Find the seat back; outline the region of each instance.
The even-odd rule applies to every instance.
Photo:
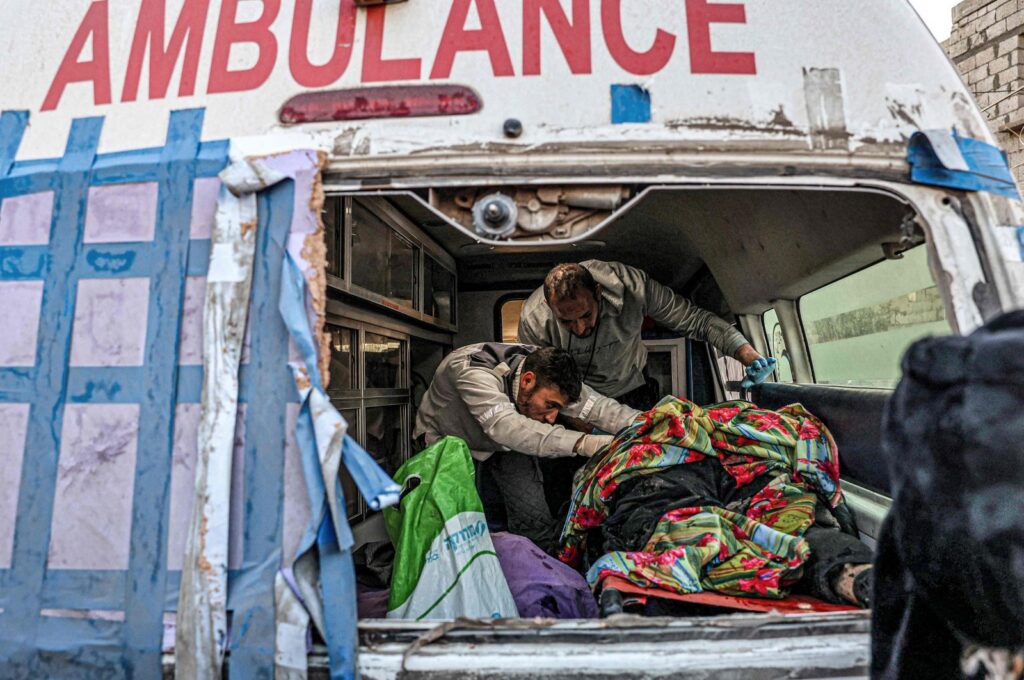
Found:
[[[881,444],[882,416],[892,390],[820,385],[766,383],[754,387],[751,392],[752,401],[763,408],[776,409],[789,404],[800,403],[829,427],[839,448],[841,473],[843,478],[886,495],[892,494],[888,467],[883,457]]]

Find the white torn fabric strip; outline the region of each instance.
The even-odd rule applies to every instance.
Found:
[[[274,166],[275,153],[309,146],[309,138],[286,138],[259,138],[232,140],[229,151],[230,164],[220,173],[222,187],[218,198],[204,308],[203,362],[204,374],[196,468],[195,500],[188,536],[179,595],[175,651],[175,676],[191,680],[220,678],[227,641],[227,580],[232,461],[236,417],[238,408],[238,378],[251,290],[256,238],[257,212],[256,193],[290,176]]]
[[[235,246],[230,243],[216,243],[212,248],[207,277],[207,283],[239,283],[245,280],[245,271],[240,267],[234,252]]]
[[[256,199],[254,194],[236,196],[223,187],[220,193],[212,239],[212,277],[207,281],[204,311],[203,355],[204,377],[198,438],[194,503],[183,565],[176,626],[175,677],[196,680],[220,677],[227,638],[227,584],[230,496],[234,442],[238,404],[238,376],[251,290],[256,238]]]
[[[335,645],[327,635],[333,667],[349,669],[355,658],[348,633],[353,632],[355,610],[338,620],[340,608],[325,610],[320,579],[320,558],[314,548],[324,511],[329,508],[330,520],[343,551],[347,551],[352,539],[338,489],[339,466],[344,461],[370,506],[376,509],[397,502],[399,489],[363,449],[345,443],[346,424],[321,387],[327,380],[328,346],[323,335],[326,300],[324,287],[325,247],[319,213],[323,200],[319,174],[327,155],[307,138],[272,138],[231,140],[231,165],[219,175],[225,187],[217,213],[247,210],[252,217],[251,237],[255,237],[255,193],[285,179],[294,180],[295,192],[290,231],[287,238],[281,310],[293,341],[301,341],[301,359],[291,362],[306,421],[300,420],[296,435],[310,466],[303,464],[305,474],[315,477],[306,481],[312,509],[321,516],[307,528],[293,571],[293,583],[280,577],[275,581],[275,676],[295,680],[306,677],[305,633],[311,619],[326,636],[325,620],[333,621]],[[176,659],[179,677],[196,678],[219,677],[226,643],[226,592],[227,514],[230,503],[230,449],[208,451],[201,446],[197,472],[197,506],[205,509],[194,516],[188,551],[183,577],[179,610],[188,612],[187,625],[179,626]],[[217,246],[235,242],[215,237],[211,257],[211,283],[219,290],[251,284],[252,253],[247,264],[236,267],[237,251]],[[232,420],[237,406],[237,357],[233,359],[230,379],[204,386],[201,421],[219,422],[229,407]],[[221,323],[205,326],[209,346],[222,349],[226,332],[224,303],[208,294],[206,314]],[[206,368],[209,381],[228,368],[213,361]],[[223,534],[211,532],[210,521],[213,516],[226,527]],[[352,580],[343,561],[337,578]],[[239,324],[230,316],[233,331],[245,327],[244,315]],[[331,580],[332,597],[339,598],[338,584]]]
[[[275,651],[275,680],[305,680],[307,676],[307,638],[310,616],[303,604],[295,594],[282,573],[278,572],[275,578],[275,600],[276,622]]]

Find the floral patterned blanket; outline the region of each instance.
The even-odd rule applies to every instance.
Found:
[[[653,409],[639,416],[632,426],[620,432],[611,446],[588,462],[578,480],[562,536],[561,560],[577,568],[583,567],[588,531],[600,527],[613,509],[617,487],[634,476],[651,474],[715,457],[739,488],[768,476],[767,484],[739,507],[714,505],[674,508],[661,516],[649,541],[640,552],[609,552],[591,565],[586,578],[595,589],[606,576],[619,575],[638,585],[688,593],[710,590],[726,594],[778,598],[785,597],[787,587],[799,579],[810,551],[802,535],[814,523],[815,507],[819,499],[835,507],[844,502],[839,483],[839,460],[834,441],[824,424],[798,404],[769,412],[741,400],[704,407],[668,396]]]

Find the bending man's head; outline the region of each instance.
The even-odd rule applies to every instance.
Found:
[[[519,413],[537,421],[553,424],[559,412],[570,404],[579,400],[582,388],[582,381],[576,363],[570,354],[563,350],[551,348],[544,348],[536,350],[525,359],[520,376],[516,407]]]
[[[576,263],[559,264],[549,272],[544,281],[544,290],[545,298],[557,321],[576,337],[584,338],[590,336],[597,327],[600,310],[601,287],[586,268]]]

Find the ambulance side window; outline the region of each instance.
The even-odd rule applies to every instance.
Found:
[[[893,388],[900,378],[900,359],[909,345],[924,336],[950,334],[942,298],[928,268],[926,247],[920,246],[909,251],[900,259],[883,261],[804,296],[799,300],[799,310],[816,384]]]
[[[528,295],[516,293],[500,298],[496,306],[495,333],[497,341],[504,343],[519,343],[518,328],[522,308]]]

